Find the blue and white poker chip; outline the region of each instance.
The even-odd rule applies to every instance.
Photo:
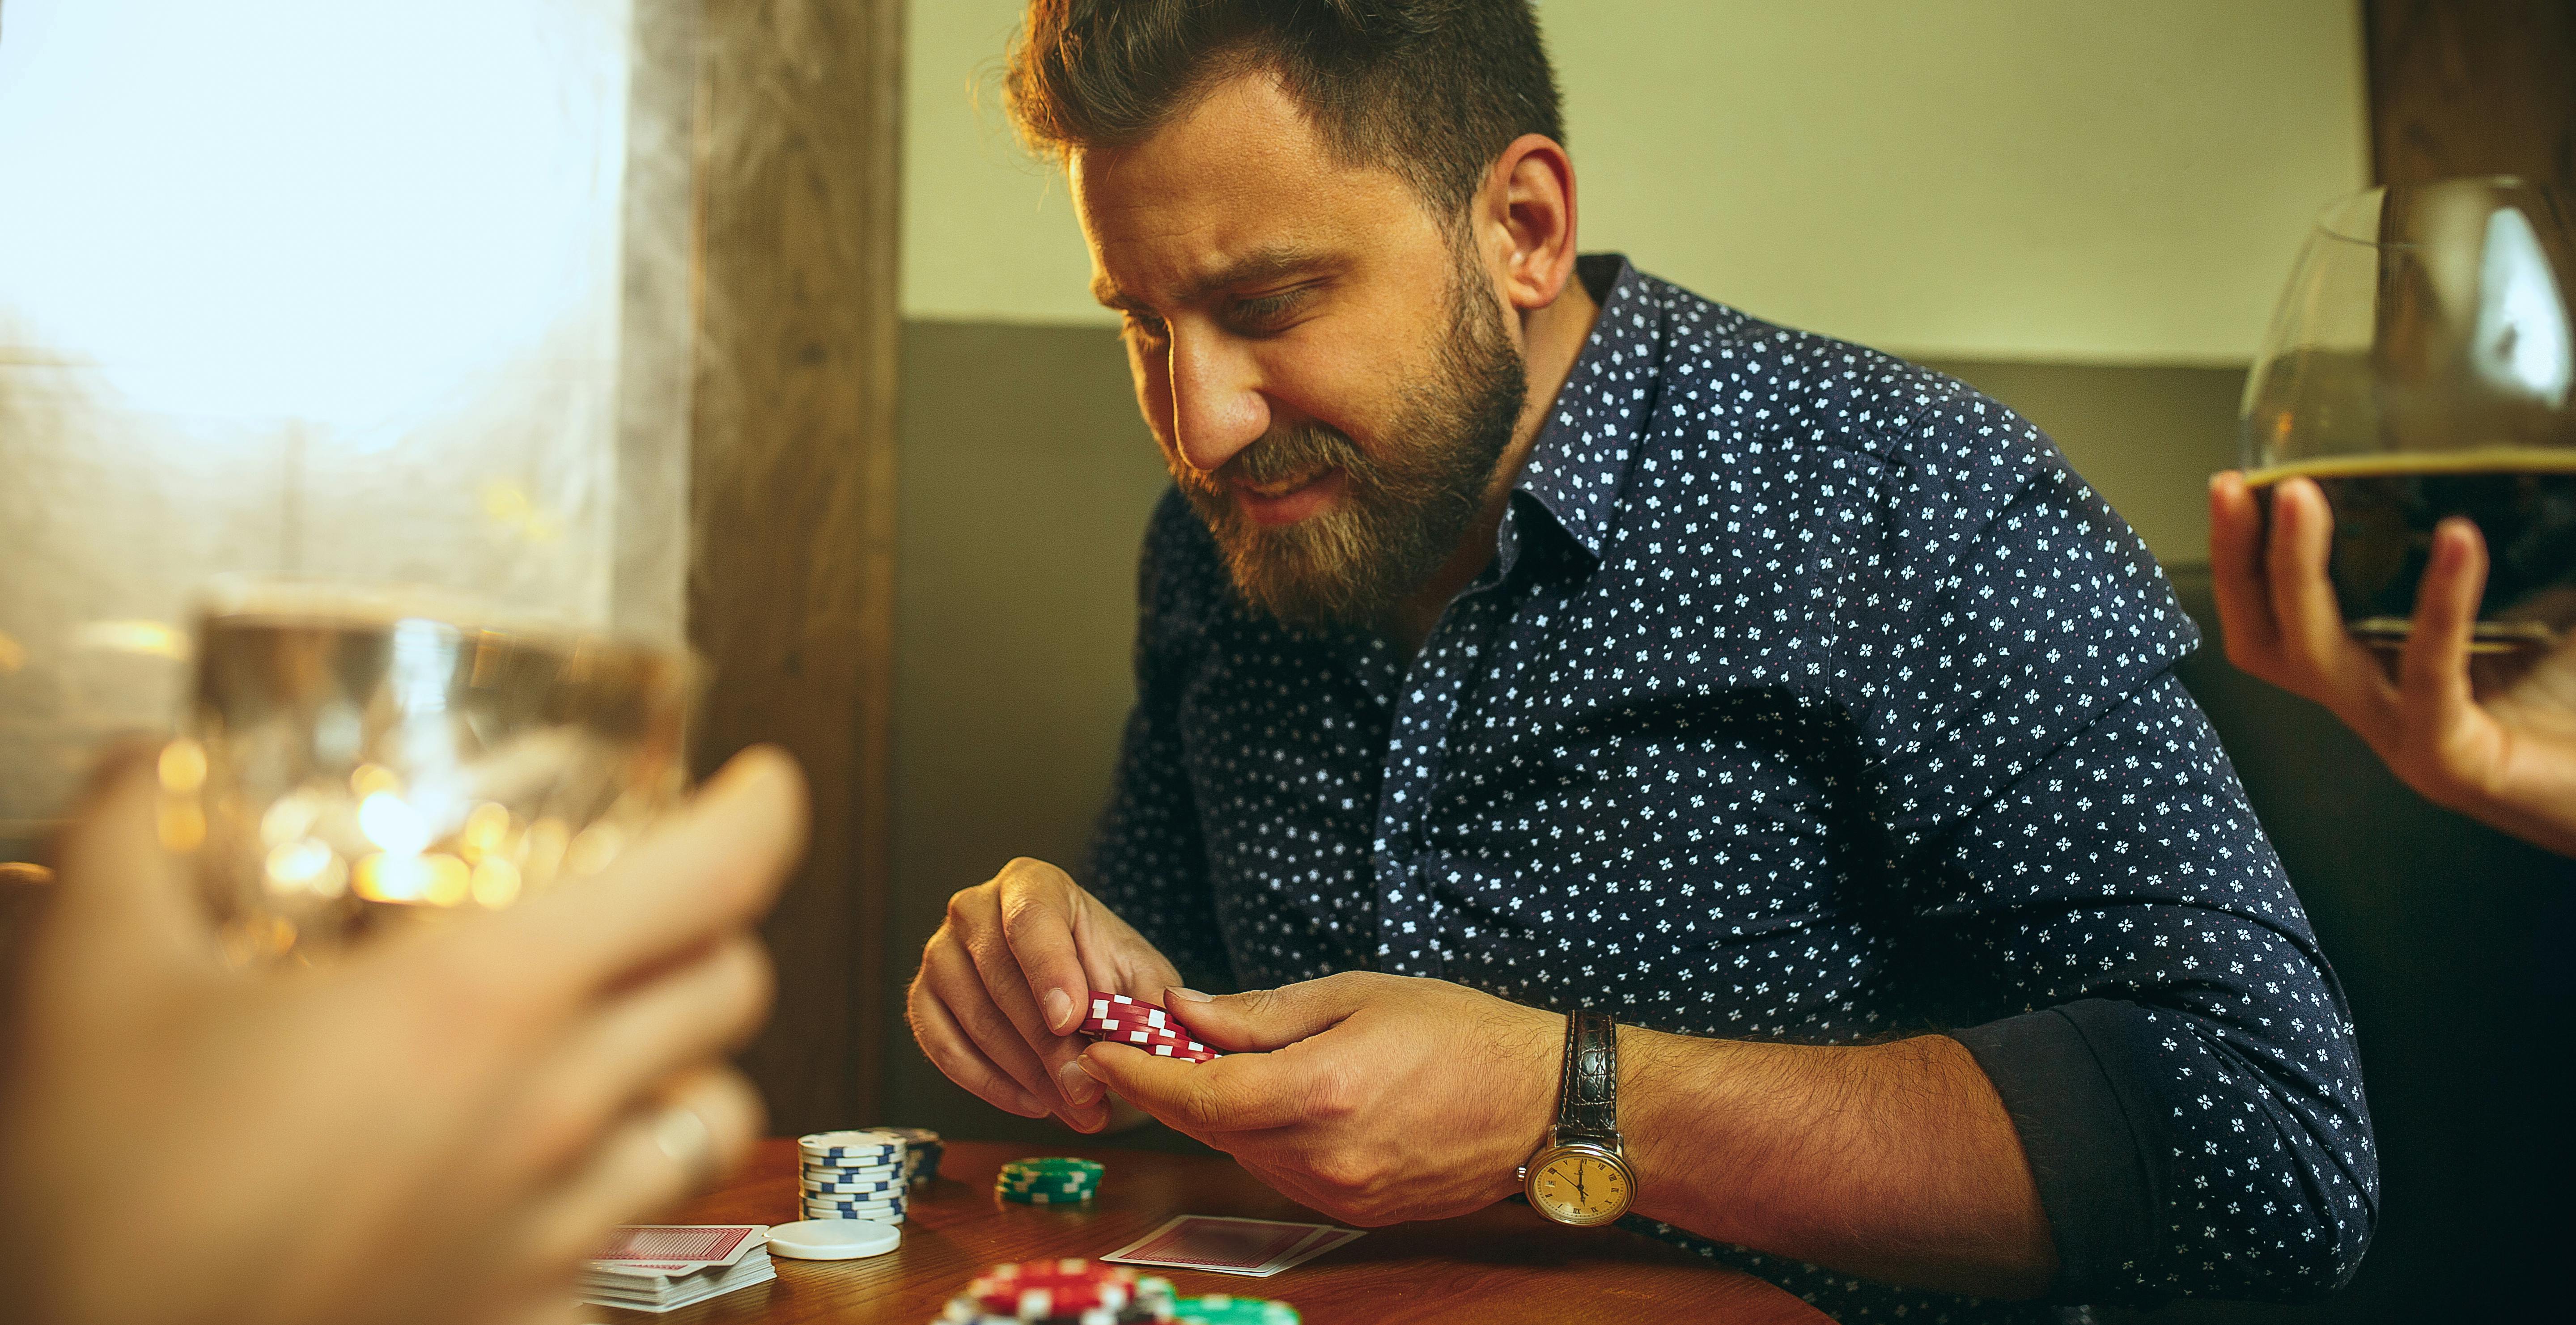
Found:
[[[900,1221],[907,1212],[903,1207],[847,1207],[808,1204],[802,1207],[808,1218],[842,1218],[887,1221]]]
[[[868,1203],[905,1200],[909,1197],[908,1188],[899,1187],[877,1192],[822,1192],[810,1188],[800,1188],[800,1198],[811,1201],[824,1200],[845,1203]]]
[[[902,1222],[907,1212],[900,1208],[864,1209],[844,1209],[829,1207],[807,1206],[802,1208],[808,1218],[837,1218],[867,1220],[882,1222]]]
[[[799,1181],[810,1184],[827,1183],[841,1185],[902,1184],[907,1176],[901,1169],[877,1169],[840,1171],[808,1170],[800,1171]]]
[[[800,1166],[800,1178],[843,1180],[867,1180],[904,1176],[905,1170],[899,1165],[839,1166],[807,1164]]]
[[[846,1191],[850,1194],[869,1194],[873,1191],[901,1191],[905,1181],[903,1173],[895,1173],[887,1178],[799,1178],[799,1183],[808,1191]]]

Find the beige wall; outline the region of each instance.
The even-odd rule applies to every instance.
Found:
[[[1564,88],[1587,248],[1623,248],[1644,267],[1767,318],[1919,357],[2113,363],[2234,363],[2249,357],[2309,216],[2367,176],[2359,27],[2352,0],[1852,0],[1799,6],[1763,0],[1540,0]],[[938,0],[912,9],[905,251],[907,317],[1106,324],[1084,289],[1088,269],[1060,180],[1019,154],[995,103],[994,82],[1020,0]]]

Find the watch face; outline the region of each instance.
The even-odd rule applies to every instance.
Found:
[[[1533,1176],[1529,1184],[1530,1197],[1546,1215],[1561,1222],[1580,1225],[1606,1223],[1625,1211],[1631,1196],[1628,1179],[1622,1169],[1602,1157],[1577,1151],[1559,1154],[1547,1161]]]

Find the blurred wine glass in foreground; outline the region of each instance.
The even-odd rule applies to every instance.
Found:
[[[2492,561],[2471,644],[2479,652],[2507,652],[2556,642],[2576,621],[2576,323],[2569,297],[2576,270],[2576,240],[2566,196],[2544,186],[2500,177],[2368,190],[2329,209],[2311,232],[2249,378],[2241,414],[2246,479],[2268,512],[2271,486],[2293,476],[2316,481],[2334,512],[2330,573],[2347,627],[2364,642],[2392,648],[2403,643],[2437,523],[2456,514],[2477,523]]]
[[[365,931],[507,905],[603,867],[651,820],[677,805],[685,790],[685,731],[696,671],[686,653],[559,629],[509,624],[473,603],[419,591],[238,583],[214,590],[199,622],[195,682],[181,737],[162,752],[164,845],[188,854],[222,924],[227,952],[239,963],[323,953]]]

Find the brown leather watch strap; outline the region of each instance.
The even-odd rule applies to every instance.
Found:
[[[1609,1013],[1581,1008],[1570,1015],[1557,1128],[1559,1144],[1577,1139],[1615,1146],[1618,1140],[1615,1093],[1617,1072],[1615,1023]]]

